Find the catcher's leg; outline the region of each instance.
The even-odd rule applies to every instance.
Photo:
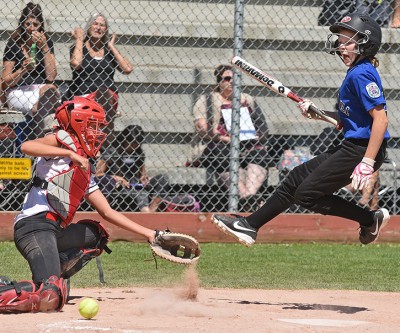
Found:
[[[46,219],[46,212],[44,212],[33,216],[22,219],[15,224],[14,231],[14,239],[16,246],[19,251],[28,262],[32,273],[32,279],[37,286],[52,276],[56,276],[60,277],[60,263],[58,251],[57,240],[61,232],[57,225],[52,221]]]
[[[110,253],[111,251],[107,246],[109,235],[105,228],[97,221],[86,219],[69,226],[63,233],[62,237],[59,241],[59,246],[61,250],[59,254],[61,266],[61,277],[68,279],[79,271],[91,260],[101,255],[103,251]],[[68,244],[70,247],[66,247]]]
[[[0,313],[12,313],[35,312],[39,312],[60,311],[65,304],[66,294],[66,283],[62,278],[60,279],[55,276],[51,276],[37,288],[33,281],[19,281],[21,282],[12,281],[3,277],[0,281]]]

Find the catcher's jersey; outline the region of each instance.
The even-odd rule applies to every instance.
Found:
[[[373,120],[368,111],[382,104],[386,111],[386,101],[384,95],[380,77],[376,69],[371,63],[369,59],[364,59],[348,70],[347,74],[339,90],[338,103],[338,109],[343,128],[344,137],[348,139],[350,138],[359,139],[370,139]],[[387,130],[385,133],[385,140],[390,137]]]
[[[35,215],[42,212],[47,211],[55,212],[49,204],[47,199],[46,190],[33,186],[25,197],[21,212],[15,217],[14,223],[15,223],[24,218]],[[35,171],[37,176],[41,179],[49,180],[49,179],[58,174],[69,169],[71,161],[69,158],[53,158],[37,157]],[[89,187],[86,192],[86,196],[99,188],[92,175],[91,174]]]

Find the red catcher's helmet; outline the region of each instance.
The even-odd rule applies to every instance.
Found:
[[[58,121],[61,128],[67,131],[72,130],[76,135],[80,143],[86,154],[90,157],[95,157],[106,138],[106,134],[100,128],[107,125],[105,110],[96,102],[84,97],[74,97],[74,99],[65,102],[56,110],[55,117]]]

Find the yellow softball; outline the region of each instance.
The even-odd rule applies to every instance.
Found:
[[[91,298],[84,298],[79,304],[79,312],[81,316],[87,319],[89,319],[93,318],[97,314],[99,310],[99,306],[97,301],[95,299]]]

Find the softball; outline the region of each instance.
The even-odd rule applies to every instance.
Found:
[[[99,306],[97,301],[95,299],[91,298],[84,298],[79,304],[79,312],[81,316],[87,319],[89,319],[93,318],[97,314],[99,310]]]

